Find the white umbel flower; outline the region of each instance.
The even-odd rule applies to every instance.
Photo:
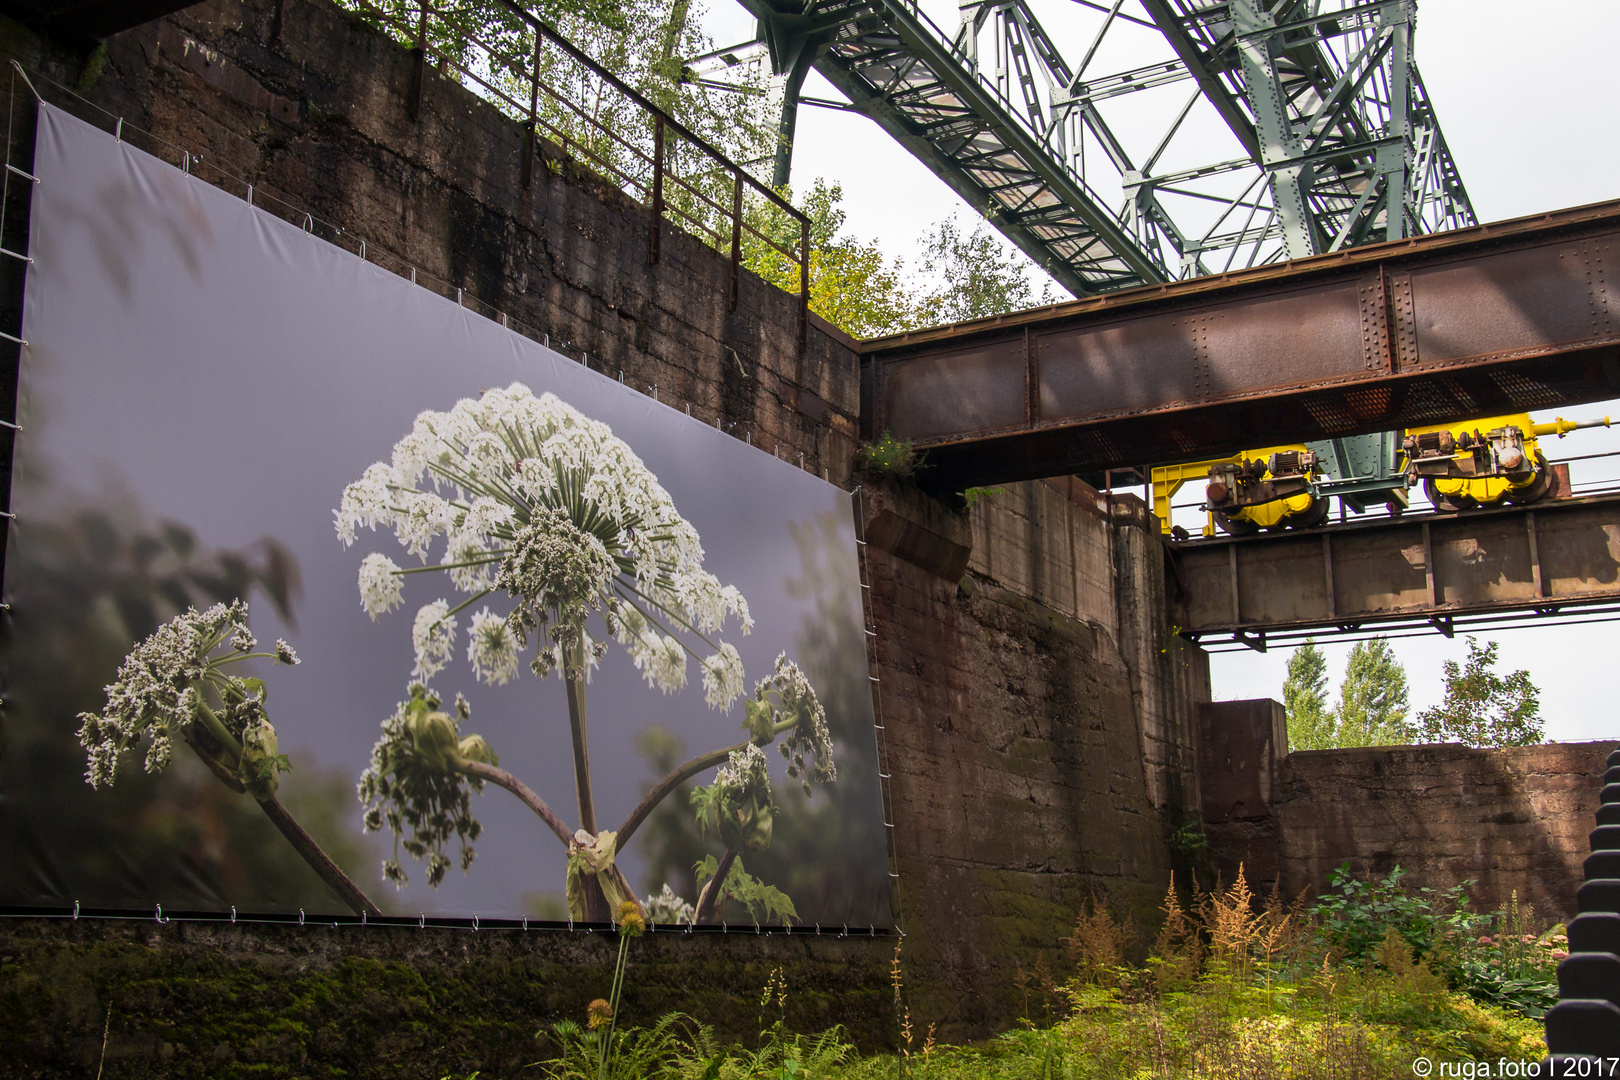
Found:
[[[370,553],[362,562],[359,570],[358,581],[362,607],[374,622],[379,614],[385,613],[403,602],[402,580],[399,576],[399,567],[390,559],[380,553]]]
[[[470,618],[467,656],[475,675],[491,685],[504,685],[517,675],[519,667],[518,643],[505,618],[494,615],[486,606]]]
[[[398,474],[391,466],[377,462],[368,468],[360,479],[344,489],[339,508],[335,513],[337,533],[345,546],[351,545],[355,538],[355,527],[360,524],[372,528],[391,519],[391,492],[400,486]]]
[[[441,599],[425,605],[419,609],[414,622],[412,637],[415,654],[415,665],[412,671],[413,677],[427,680],[444,668],[453,654],[457,619],[449,613],[449,603]]]
[[[706,700],[710,706],[725,711],[744,693],[744,671],[740,656],[733,645],[722,642],[716,652],[703,662],[704,669],[703,682]]]
[[[711,653],[715,665],[705,664],[706,698],[726,708],[742,694],[742,668],[734,648],[714,638],[730,619],[746,635],[753,623],[743,594],[704,570],[701,539],[645,464],[606,424],[593,420],[549,393],[538,397],[520,383],[457,402],[448,412],[423,411],[387,462],[378,462],[345,490],[337,514],[338,535],[348,543],[359,526],[390,527],[404,549],[430,563],[430,550],[443,552],[434,568],[448,571],[456,588],[471,594],[463,608],[492,593],[504,593],[513,601],[505,621],[519,652],[533,648],[531,668],[542,677],[559,668],[572,677],[589,672],[608,637],[622,643],[649,684],[671,693],[686,684],[686,658]],[[362,600],[373,615],[401,603],[397,566],[376,554],[362,578]],[[468,656],[481,678],[505,670],[505,651],[476,647]],[[418,635],[418,674],[424,677],[442,668],[438,641]]]

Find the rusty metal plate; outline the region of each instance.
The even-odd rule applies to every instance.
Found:
[[[1535,599],[1536,594],[1524,515],[1509,513],[1484,516],[1467,514],[1451,520],[1437,520],[1431,524],[1431,546],[1435,563],[1436,599],[1441,606],[1475,606]]]
[[[1233,621],[1233,605],[1227,553],[1224,548],[1211,547],[1203,550],[1189,550],[1182,554],[1181,577],[1185,584],[1185,609],[1179,620],[1187,628],[1195,629],[1231,625]]]
[[[1026,423],[1027,367],[1022,337],[1015,339],[885,364],[882,372],[882,426],[899,438],[919,440],[939,438],[971,431],[994,431]]]
[[[1620,521],[1613,512],[1593,507],[1552,514],[1540,513],[1536,515],[1537,543],[1546,593],[1552,597],[1587,598],[1595,594],[1620,591]]]
[[[1252,297],[1197,311],[1069,328],[1037,336],[1040,418],[1049,421],[1135,410],[1158,409],[1283,386],[1366,374],[1382,360],[1382,316],[1375,297],[1367,298],[1361,282],[1344,280],[1286,293]]]
[[[1238,570],[1241,623],[1265,624],[1323,620],[1329,616],[1326,593],[1326,580],[1320,536],[1313,533],[1262,543],[1238,545]]]
[[[1612,245],[1606,237],[1582,242],[1567,242],[1492,253],[1455,264],[1418,269],[1392,278],[1401,368],[1528,351],[1605,337],[1612,332],[1605,271]]]

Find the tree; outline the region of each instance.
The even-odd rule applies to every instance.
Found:
[[[1375,637],[1354,645],[1348,660],[1336,717],[1334,745],[1341,747],[1387,745],[1411,741],[1411,729],[1406,720],[1408,709],[1408,689],[1405,671],[1385,638]]]
[[[1474,637],[1468,637],[1468,656],[1461,667],[1453,660],[1444,661],[1443,672],[1446,689],[1444,704],[1419,712],[1416,722],[1416,735],[1428,742],[1454,741],[1481,747],[1524,746],[1541,742],[1545,734],[1539,712],[1539,692],[1525,669],[1512,672],[1504,677],[1495,673],[1498,643],[1489,641],[1483,648]]]
[[[937,276],[940,284],[920,298],[916,313],[919,323],[936,324],[975,319],[1057,302],[1058,298],[1049,282],[1037,297],[1028,276],[1029,261],[1016,251],[1009,251],[983,220],[976,222],[972,231],[965,234],[955,216],[937,224],[921,241],[921,272]]]
[[[874,336],[917,326],[917,302],[903,283],[899,261],[891,265],[875,242],[864,243],[849,235],[838,235],[847,217],[840,206],[843,196],[842,187],[817,178],[800,207],[810,220],[810,309],[856,338]],[[782,252],[798,250],[800,224],[774,204],[757,198],[749,201],[742,247],[743,264],[770,283],[790,293],[799,291],[799,264]]]
[[[1326,658],[1311,638],[1289,657],[1283,691],[1288,735],[1289,751],[1331,748],[1336,716],[1327,701]]]

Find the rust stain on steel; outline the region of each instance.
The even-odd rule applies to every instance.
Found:
[[[1537,503],[1534,508],[1514,507],[1414,520],[1389,519],[1343,526],[1319,533],[1306,531],[1175,545],[1172,556],[1186,585],[1174,621],[1188,634],[1276,632],[1398,619],[1415,620],[1620,602],[1620,493]]]
[[[1149,287],[1028,312],[863,342],[863,430],[872,435],[885,430],[929,448],[932,467],[924,482],[947,488],[1230,452],[1244,442],[1278,443],[1579,403],[1620,395],[1620,330],[1606,276],[1620,237],[1620,202],[1380,245],[1220,277]]]

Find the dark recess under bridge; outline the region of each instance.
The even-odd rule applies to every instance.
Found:
[[[1620,202],[1610,202],[1184,282],[1140,288],[1011,315],[863,342],[862,435],[869,440],[887,431],[928,451],[922,485],[935,491],[1225,454],[1244,444],[1272,445],[1596,401],[1620,395],[1620,299],[1606,280],[1620,250]]]

